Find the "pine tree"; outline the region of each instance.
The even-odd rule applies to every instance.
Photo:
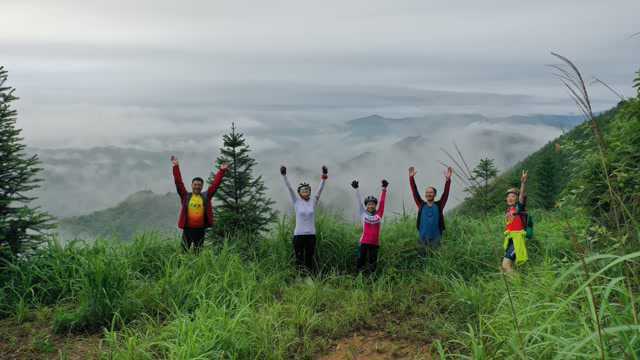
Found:
[[[51,217],[36,207],[29,207],[30,202],[36,199],[28,194],[39,187],[40,179],[36,177],[41,170],[37,155],[29,156],[25,153],[26,146],[20,142],[24,139],[20,137],[21,129],[16,128],[17,111],[11,107],[11,103],[18,99],[14,95],[14,88],[4,86],[8,76],[4,67],[0,66],[0,226],[0,258],[5,258],[27,252],[45,241],[46,230],[52,229]]]
[[[529,184],[527,192],[529,205],[533,205],[537,207],[541,207],[547,209],[552,209],[555,205],[559,189],[558,183],[559,179],[560,167],[559,158],[552,147],[548,147],[543,150],[533,168],[530,176],[537,180]]]
[[[471,179],[474,185],[466,189],[473,197],[479,200],[479,207],[485,216],[493,206],[490,202],[490,198],[489,193],[491,189],[491,180],[497,176],[498,172],[493,159],[483,158],[473,170]]]
[[[242,133],[238,133],[234,123],[231,132],[223,136],[223,146],[220,150],[220,155],[217,159],[218,167],[224,163],[229,164],[229,169],[220,186],[215,196],[216,200],[215,212],[216,222],[213,233],[217,236],[234,235],[242,234],[249,235],[252,240],[262,232],[267,229],[268,225],[276,219],[277,214],[272,208],[274,202],[266,196],[266,187],[261,176],[253,177],[253,169],[257,162],[250,155],[250,149]],[[213,173],[208,181],[213,181]]]

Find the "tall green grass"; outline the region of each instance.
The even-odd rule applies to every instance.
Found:
[[[243,239],[228,239],[224,245],[208,247],[198,255],[182,253],[177,240],[150,233],[137,238],[131,243],[99,241],[92,245],[72,243],[62,247],[53,243],[28,260],[5,265],[1,275],[0,314],[26,320],[39,307],[55,308],[54,326],[57,332],[103,330],[106,355],[113,359],[309,358],[327,350],[332,341],[362,329],[379,329],[409,340],[433,343],[433,356],[460,358],[600,358],[602,342],[606,358],[637,358],[640,347],[640,331],[637,317],[639,284],[637,279],[639,253],[590,253],[585,260],[589,270],[586,274],[567,230],[566,216],[558,212],[539,212],[536,216],[536,238],[529,243],[530,261],[513,277],[504,278],[498,270],[502,255],[502,218],[499,214],[483,219],[456,216],[448,219],[448,228],[441,248],[426,258],[418,257],[414,218],[391,219],[383,227],[379,270],[375,277],[363,277],[354,271],[359,229],[328,214],[318,216],[318,274],[311,280],[300,279],[291,262],[292,223],[284,218],[270,235],[253,248],[241,246]],[[581,215],[568,220],[581,239],[587,239],[588,220]],[[588,249],[591,242],[581,241]]]

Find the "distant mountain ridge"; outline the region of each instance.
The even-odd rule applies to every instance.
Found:
[[[439,161],[447,161],[443,148],[451,150],[454,142],[460,146],[462,152],[471,156],[470,161],[476,161],[478,156],[495,157],[499,168],[508,167],[538,149],[546,142],[577,122],[574,115],[537,115],[491,118],[478,114],[436,114],[417,117],[387,118],[379,114],[375,114],[320,128],[314,123],[313,131],[304,131],[304,124],[295,124],[296,132],[260,130],[259,135],[253,135],[256,142],[265,141],[269,146],[254,153],[269,189],[269,195],[277,201],[282,211],[288,209],[288,199],[283,192],[278,169],[281,164],[287,165],[292,173],[292,181],[304,181],[315,184],[321,164],[329,165],[332,188],[324,196],[324,204],[348,211],[352,205],[349,188],[342,188],[354,178],[361,178],[364,184],[374,184],[367,179],[385,177],[393,184],[405,184],[406,166],[414,165],[421,169],[421,181],[438,183],[440,174]],[[184,152],[172,150],[173,145],[167,144],[165,151],[147,151],[134,148],[100,147],[89,149],[30,149],[39,154],[43,164],[45,181],[38,195],[38,203],[60,218],[60,233],[67,237],[88,237],[116,235],[128,239],[136,232],[150,228],[174,231],[177,212],[177,196],[158,195],[174,191],[169,156],[175,154],[180,158],[183,175],[187,180],[194,176],[208,177],[218,151]],[[390,209],[401,205],[403,193],[399,192],[389,203]],[[453,194],[452,201],[461,201]],[[215,137],[208,140],[214,146]],[[150,191],[136,192],[142,189],[154,190]]]
[[[515,115],[507,117],[500,117],[490,118],[480,114],[435,114],[418,117],[388,118],[376,114],[355,119],[346,122],[345,128],[352,137],[378,137],[390,134],[403,134],[409,136],[416,133],[424,134],[453,124],[460,125],[468,125],[477,122],[491,124],[521,124],[549,126],[564,130],[568,130],[580,124],[583,120],[582,116],[572,115],[547,115],[543,114],[525,115]]]
[[[495,204],[496,209],[504,209],[504,192],[507,188],[520,186],[521,170],[528,169],[530,181],[527,186],[528,202],[529,206],[535,208],[553,208],[561,198],[572,191],[571,182],[580,176],[581,169],[587,156],[585,151],[576,150],[576,146],[582,146],[593,141],[593,136],[590,123],[582,119],[579,125],[574,126],[574,119],[544,115],[538,118],[539,121],[556,124],[564,124],[568,126],[573,126],[571,130],[564,133],[503,172],[494,180],[492,189],[488,195],[491,205]],[[637,103],[626,104],[622,102],[615,107],[596,116],[596,121],[604,137],[609,136],[611,132],[610,128],[614,122],[622,122],[627,120],[618,116],[619,111],[626,106],[637,106]],[[465,213],[473,213],[481,199],[477,197],[472,197],[459,204],[456,210]],[[510,118],[521,119],[515,116]],[[595,148],[595,143],[590,145]]]
[[[91,239],[99,237],[114,237],[126,240],[130,239],[137,233],[148,231],[157,231],[171,233],[176,231],[176,224],[179,208],[179,201],[176,194],[168,193],[164,195],[156,194],[148,190],[134,193],[128,196],[125,200],[114,207],[89,214],[75,217],[66,218],[59,221],[59,235],[65,239]]]

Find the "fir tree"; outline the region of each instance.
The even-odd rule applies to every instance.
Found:
[[[14,89],[4,85],[7,79],[7,71],[0,65],[0,228],[0,258],[14,256],[35,248],[45,240],[45,234],[47,230],[52,228],[51,222],[52,218],[38,208],[28,206],[35,198],[29,193],[38,188],[41,181],[37,176],[40,171],[38,156],[28,156],[25,152],[26,146],[20,142],[24,139],[20,137],[21,129],[16,128],[17,111],[11,107],[11,103],[18,98],[14,96]]]
[[[223,138],[223,146],[220,150],[220,155],[217,159],[218,167],[224,163],[229,164],[229,168],[215,196],[217,203],[214,210],[216,219],[214,230],[215,235],[219,236],[245,234],[250,235],[252,239],[268,228],[269,224],[275,220],[277,214],[272,208],[274,202],[266,196],[266,187],[261,176],[254,177],[253,169],[257,162],[250,155],[250,149],[242,133],[238,133],[234,123],[232,126],[231,133],[225,134]],[[212,181],[213,177],[208,180]]]
[[[473,170],[471,179],[474,185],[466,189],[471,195],[480,201],[479,207],[485,216],[489,210],[493,207],[490,201],[489,193],[491,189],[491,181],[497,176],[498,172],[493,159],[483,158]]]
[[[552,147],[547,147],[540,153],[540,157],[534,165],[532,176],[537,180],[528,186],[527,192],[530,204],[547,209],[552,209],[555,205],[558,193],[560,191],[558,186],[560,170],[559,158]]]

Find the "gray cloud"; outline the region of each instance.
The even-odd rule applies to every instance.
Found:
[[[330,122],[376,113],[388,116],[407,116],[447,112],[478,112],[488,115],[543,113],[570,113],[576,111],[563,88],[544,65],[553,61],[548,52],[554,49],[576,60],[588,77],[594,74],[625,94],[632,94],[631,81],[640,53],[638,41],[627,37],[638,30],[635,14],[640,12],[640,3],[634,0],[617,1],[615,6],[599,1],[481,1],[432,2],[428,1],[327,1],[316,3],[293,1],[192,1],[185,4],[165,0],[121,1],[26,1],[3,3],[3,30],[0,34],[0,59],[10,72],[10,81],[20,96],[18,125],[24,128],[27,142],[41,146],[84,146],[129,143],[142,135],[167,136],[178,130],[186,135],[206,130],[214,134],[234,120],[249,126],[288,122]],[[615,105],[617,98],[601,86],[593,86],[592,93],[597,111]]]
[[[445,114],[410,119],[383,119],[389,126],[368,126],[373,122],[358,120],[350,122],[338,121],[331,125],[310,123],[271,126],[241,127],[258,163],[256,174],[262,175],[269,189],[268,195],[275,199],[279,210],[287,211],[291,208],[278,171],[280,164],[289,166],[292,181],[306,181],[317,185],[320,165],[329,165],[331,186],[323,196],[323,205],[350,214],[353,209],[353,195],[348,185],[353,178],[360,179],[365,192],[376,192],[381,178],[391,181],[393,190],[388,209],[395,214],[401,212],[403,204],[411,209],[406,174],[409,165],[418,166],[421,187],[442,185],[442,167],[438,161],[450,162],[442,148],[454,153],[453,143],[457,143],[471,167],[482,157],[494,158],[501,170],[512,165],[561,133],[560,127],[541,124],[535,117],[518,119],[488,118],[478,115],[459,115]],[[195,135],[148,136],[127,144],[127,148],[57,149],[36,149],[43,161],[45,182],[43,188],[38,191],[39,203],[46,209],[59,216],[77,215],[112,206],[138,190],[150,190],[161,194],[175,191],[170,172],[169,155],[176,154],[181,160],[184,177],[206,176],[221,144],[220,135],[199,134]],[[455,205],[466,196],[460,183],[455,184],[451,204]],[[79,198],[78,202],[69,203],[69,198]],[[559,125],[563,122],[557,118],[553,124]]]
[[[557,51],[577,61],[587,78],[595,75],[626,95],[632,95],[631,82],[640,57],[640,41],[627,36],[640,30],[637,20],[640,1],[626,0],[611,3],[599,1],[455,1],[443,2],[416,0],[404,1],[361,0],[353,1],[191,1],[187,3],[163,0],[59,1],[21,0],[2,4],[3,30],[0,34],[0,63],[10,71],[10,84],[17,88],[19,120],[28,144],[48,148],[87,148],[110,145],[160,152],[151,164],[161,168],[168,151],[198,152],[198,166],[204,167],[220,145],[220,135],[233,121],[245,129],[265,171],[276,168],[280,160],[316,169],[325,160],[335,164],[375,149],[391,147],[400,137],[353,144],[341,137],[339,129],[347,120],[376,113],[388,117],[473,113],[491,116],[540,113],[568,114],[577,112],[565,90],[544,65],[554,61],[548,51]],[[449,146],[454,139],[471,155],[496,157],[501,167],[509,165],[558,134],[559,129],[522,125],[466,124],[453,123],[426,137],[433,140],[409,158],[422,168],[438,166],[433,157],[443,157],[438,147]],[[172,189],[162,168],[112,182],[113,187],[94,203],[84,205],[83,210],[106,206],[128,194],[113,195],[120,187],[136,191],[147,186],[159,192]],[[387,173],[404,173],[405,167],[382,153],[375,162],[355,168],[335,180],[344,183],[350,175],[377,179]],[[600,86],[591,87],[595,110],[605,110],[618,102],[615,96]],[[500,141],[526,133],[525,145],[507,156]],[[78,178],[90,180],[76,185],[91,193],[93,165],[88,165]],[[48,187],[69,197],[63,180]],[[440,174],[432,170],[423,180],[438,183]],[[305,157],[294,156],[290,149],[303,146]],[[268,185],[277,189],[280,185],[276,172]],[[393,184],[407,180],[399,176]],[[49,173],[58,176],[53,166]],[[425,153],[432,154],[421,163]]]

